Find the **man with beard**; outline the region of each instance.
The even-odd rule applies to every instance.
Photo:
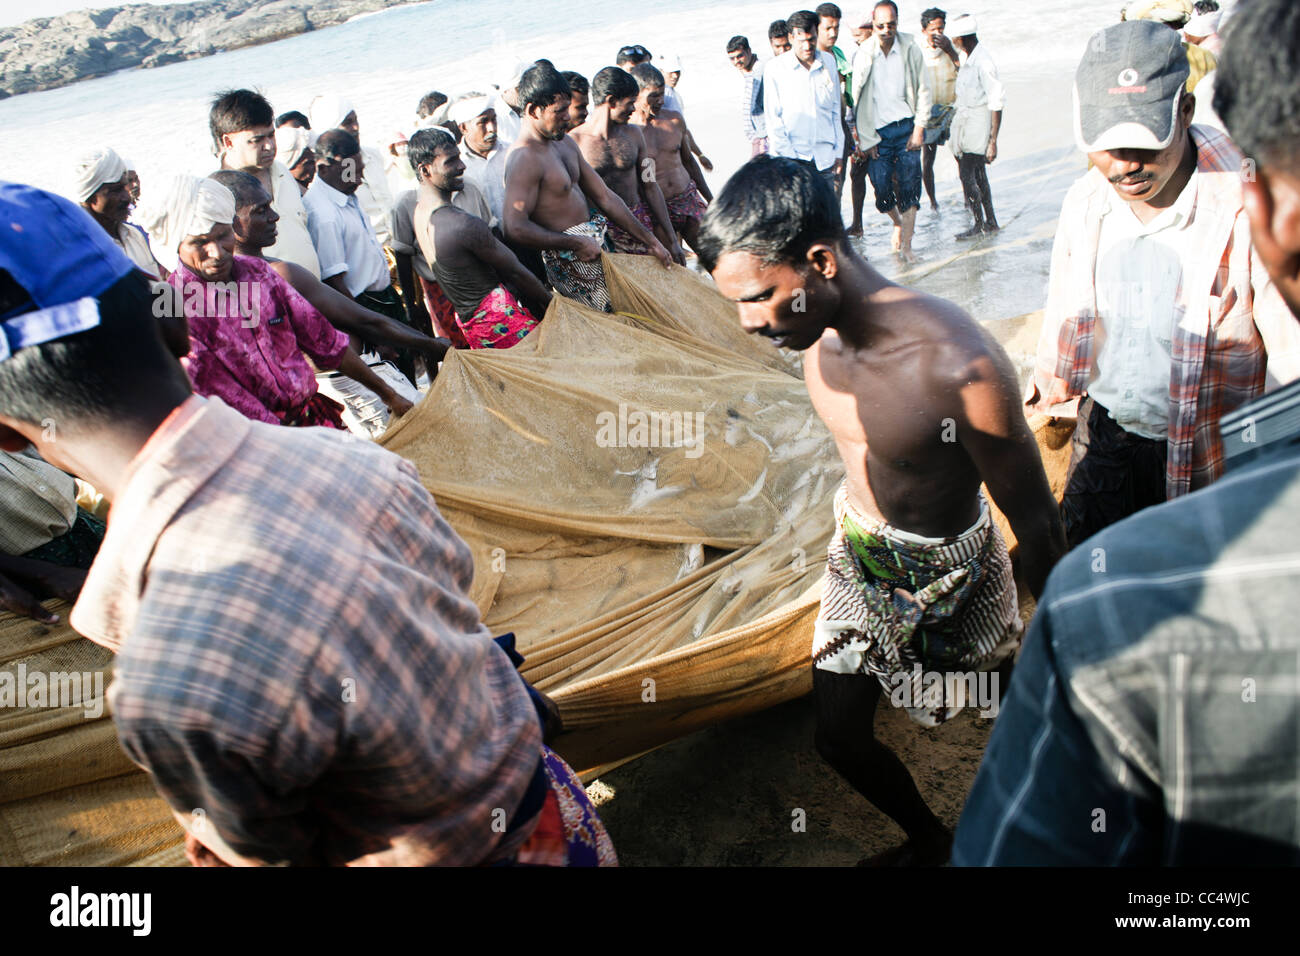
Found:
[[[1018,401],[1015,367],[984,327],[952,303],[893,284],[871,267],[848,242],[832,186],[816,170],[794,160],[759,156],[736,172],[706,216],[700,235],[700,257],[723,295],[738,304],[741,327],[772,339],[776,345],[803,351],[805,379],[813,406],[836,439],[847,477],[835,499],[836,526],[813,644],[813,690],[817,716],[816,749],[869,800],[901,825],[909,842],[872,863],[942,865],[947,859],[952,836],[925,804],[904,764],[870,733],[882,689],[918,723],[934,727],[959,711],[945,678],[938,701],[923,673],[963,674],[1008,666],[1023,633],[1010,559],[980,487],[985,484],[1018,538],[1028,585],[1037,596],[1051,567],[1065,551],[1060,521],[1037,446]]]
[[[630,73],[640,88],[631,122],[642,129],[649,152],[650,172],[664,195],[672,227],[694,250],[701,217],[712,195],[690,147],[689,134],[681,114],[663,108],[664,80],[662,73],[652,65],[644,63],[633,67]]]
[[[684,262],[684,257],[672,225],[662,192],[654,177],[641,175],[649,166],[649,153],[641,129],[629,123],[639,92],[636,80],[619,67],[606,67],[596,74],[591,88],[596,104],[587,122],[570,133],[581,149],[583,155],[610,189],[620,197],[643,226],[656,235],[679,263]],[[618,226],[610,225],[608,236],[616,253],[648,254],[646,247]]]
[[[129,188],[129,173],[123,160],[110,148],[105,147],[90,151],[79,158],[74,169],[74,187],[76,198],[142,272],[154,279],[163,278],[163,272],[154,257],[145,234],[142,230],[127,222],[133,203]]]
[[[523,109],[521,132],[508,153],[504,221],[506,236],[510,241],[541,250],[547,277],[558,292],[600,311],[612,311],[600,258],[606,225],[610,220],[644,243],[666,268],[673,262],[667,250],[633,215],[620,197],[609,189],[584,158],[576,143],[567,137],[570,86],[551,65],[537,64],[525,72],[516,90]]]
[[[420,252],[438,284],[454,308],[453,319],[468,348],[509,348],[527,335],[545,315],[551,296],[544,286],[490,230],[482,217],[460,207],[457,200],[465,191],[465,167],[452,136],[441,129],[419,130],[410,140],[408,154],[419,181],[418,198],[412,221]]]

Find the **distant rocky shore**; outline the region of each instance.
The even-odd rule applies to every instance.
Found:
[[[153,67],[268,42],[345,22],[359,15],[409,3],[413,0],[200,0],[192,3],[160,5],[138,4],[73,12],[61,16],[35,18],[17,26],[0,28],[0,98],[57,87],[133,67]]]

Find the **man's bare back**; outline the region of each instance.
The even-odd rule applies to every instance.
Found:
[[[590,219],[588,201],[579,185],[580,152],[576,143],[566,137],[557,141],[535,142],[520,139],[513,144],[507,156],[506,172],[507,194],[511,195],[513,182],[522,181],[525,192],[536,192],[536,201],[529,218],[544,228],[559,232]]]
[[[1004,353],[979,325],[952,303],[892,284],[870,294],[863,307],[889,311],[889,327],[868,349],[854,350],[829,328],[805,356],[805,379],[813,405],[832,433],[846,468],[850,498],[863,513],[875,516],[900,529],[928,537],[944,537],[964,533],[979,517],[978,491],[982,478],[967,446],[972,431],[966,388],[985,383],[1013,400],[1017,393],[1014,372]]]

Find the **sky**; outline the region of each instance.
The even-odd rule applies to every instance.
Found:
[[[29,0],[0,0],[0,26],[9,26],[18,24],[32,18],[55,16],[71,11],[91,8],[95,9],[127,5],[132,0],[39,0],[34,4]],[[167,2],[191,2],[191,0],[167,0]],[[158,5],[149,0],[145,0],[153,5]]]

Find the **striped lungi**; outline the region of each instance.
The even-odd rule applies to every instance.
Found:
[[[873,675],[889,693],[910,680],[908,715],[923,725],[934,726],[953,717],[961,708],[946,705],[928,706],[923,680],[928,673],[950,674],[994,669],[1016,650],[1023,633],[1011,563],[1004,540],[991,519],[988,503],[980,496],[980,516],[972,527],[958,536],[938,539],[913,535],[860,512],[850,502],[846,485],[842,485],[834,500],[837,529],[828,550],[828,567],[819,616],[814,629],[813,666],[833,673]]]

